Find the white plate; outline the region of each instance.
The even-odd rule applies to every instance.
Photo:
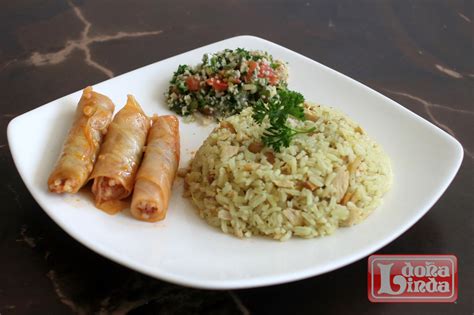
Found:
[[[127,93],[133,93],[147,113],[169,114],[163,94],[173,73],[179,64],[197,64],[205,53],[240,47],[267,51],[277,58],[288,62],[290,69],[289,87],[303,93],[306,99],[340,109],[362,125],[375,140],[380,143],[391,158],[394,175],[394,184],[381,206],[361,224],[350,228],[341,228],[332,236],[308,240],[296,238],[283,242],[257,237],[242,240],[225,234],[207,224],[199,218],[189,201],[182,197],[182,179],[176,182],[166,221],[152,224],[135,220],[126,212],[111,217],[94,207],[89,196],[84,194],[59,196],[48,192],[46,182],[71,122],[76,105],[80,97],[80,91],[64,97],[15,118],[8,126],[8,140],[15,163],[24,182],[35,199],[48,215],[70,235],[96,252],[114,261],[151,276],[180,284],[203,288],[244,288],[275,284],[306,278],[336,269],[362,258],[389,243],[409,228],[427,212],[449,185],[461,164],[463,151],[458,141],[432,124],[377,92],[339,73],[301,55],[268,41],[250,36],[239,36],[209,45],[147,66],[96,85],[96,90],[109,96],[119,109],[124,105]],[[213,127],[181,123],[182,153],[181,165],[187,165],[191,152],[198,148]]]

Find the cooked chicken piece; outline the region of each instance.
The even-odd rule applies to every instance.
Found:
[[[232,145],[224,147],[224,148],[221,153],[221,158],[222,160],[226,160],[237,154],[239,150],[239,147],[237,146],[230,146]]]
[[[340,202],[344,196],[348,188],[349,184],[349,173],[346,169],[340,168],[337,171],[336,175],[332,181],[331,184],[335,189],[335,193],[334,197],[336,198],[337,202]]]

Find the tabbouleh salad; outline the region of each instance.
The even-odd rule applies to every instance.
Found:
[[[259,51],[249,51],[239,48],[234,50],[229,49],[213,54],[204,54],[201,63],[194,67],[186,65],[180,65],[172,78],[169,89],[166,94],[168,106],[179,115],[187,116],[197,112],[220,119],[241,112],[244,108],[255,105],[258,100],[268,100],[276,96],[279,89],[286,89],[288,74],[286,63],[276,60],[267,52]]]

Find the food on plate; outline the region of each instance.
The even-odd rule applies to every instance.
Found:
[[[114,105],[110,99],[106,96],[93,91],[91,86],[85,88],[77,107],[73,123],[63,145],[62,152],[48,180],[48,187],[51,192],[60,193],[76,193],[87,181],[92,170],[104,136],[111,121],[114,110]]]
[[[131,212],[134,217],[141,220],[152,222],[162,220],[165,218],[171,194],[172,185],[175,178],[179,163],[180,155],[180,147],[179,124],[178,119],[174,116],[168,115],[166,116],[157,116],[153,117],[153,124],[150,130],[147,138],[146,149],[143,160],[136,177],[131,206]]]
[[[121,200],[129,196],[133,188],[136,173],[140,164],[147,135],[151,121],[145,114],[140,106],[132,95],[128,95],[127,103],[115,116],[109,127],[107,135],[101,147],[99,155],[95,166],[90,177],[93,181],[92,191],[95,196],[96,206],[105,211],[112,214],[119,211],[127,205]]]
[[[269,99],[276,95],[278,89],[286,87],[288,75],[287,67],[284,62],[274,59],[268,52],[258,51],[249,51],[239,48],[234,50],[226,49],[217,53],[204,55],[201,63],[194,67],[186,65],[180,65],[172,77],[167,95],[168,107],[178,114],[185,116],[197,113],[218,119],[238,113],[245,108],[253,105],[260,99]]]
[[[296,130],[313,130],[309,132],[294,135],[287,147],[281,146],[279,152],[262,141],[268,128],[271,124],[267,117],[260,123],[256,122],[254,108],[249,108],[220,122],[198,150],[185,177],[185,189],[199,213],[208,223],[238,237],[249,237],[253,235],[263,235],[280,240],[286,240],[293,236],[308,238],[332,234],[338,227],[350,226],[362,221],[381,203],[382,197],[390,188],[392,177],[390,161],[379,145],[369,137],[361,127],[336,109],[304,103],[305,120],[289,118],[287,125]]]

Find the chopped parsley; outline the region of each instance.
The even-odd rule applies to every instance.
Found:
[[[304,98],[300,93],[286,89],[278,90],[278,94],[266,103],[262,100],[260,100],[255,104],[253,118],[257,123],[262,124],[265,118],[268,117],[269,126],[264,132],[262,139],[263,143],[268,146],[273,148],[276,152],[280,152],[282,147],[288,147],[295,135],[313,132],[315,128],[300,130],[294,129],[287,125],[287,121],[290,116],[295,119],[302,121],[305,120],[304,110],[303,106]]]

